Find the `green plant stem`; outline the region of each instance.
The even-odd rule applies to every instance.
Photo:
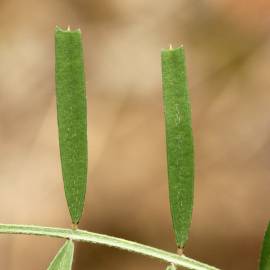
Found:
[[[70,239],[74,241],[80,241],[108,246],[117,248],[131,252],[139,253],[139,254],[152,257],[175,265],[184,267],[189,269],[198,270],[218,270],[218,268],[208,265],[192,259],[183,255],[180,256],[176,254],[152,247],[134,242],[102,234],[95,233],[77,229],[76,230],[61,228],[46,227],[30,225],[4,224],[0,224],[0,234],[16,234],[33,235],[55,237],[59,238]]]

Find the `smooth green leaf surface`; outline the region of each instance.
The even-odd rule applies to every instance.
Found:
[[[49,266],[47,270],[70,270],[72,267],[73,258],[74,250],[74,245],[72,241],[68,239],[59,251]]]
[[[67,30],[65,31],[57,27],[55,34],[55,53],[56,61],[55,66],[56,78],[57,112],[59,135],[59,141],[61,158],[62,172],[66,197],[68,206],[72,221],[75,224],[79,223],[83,210],[85,197],[87,177],[87,120],[86,97],[84,70],[83,56],[81,34],[80,30],[73,31]]]
[[[260,270],[270,270],[270,223],[269,223],[266,231],[264,237],[264,239],[261,252],[259,267]]]
[[[188,234],[191,222],[193,203],[194,169],[193,139],[191,123],[191,113],[188,94],[184,50],[181,46],[180,48],[164,50],[162,52],[162,70],[163,92],[166,129],[167,160],[169,187],[170,206],[174,230],[178,247],[182,248],[185,244],[188,238]]]

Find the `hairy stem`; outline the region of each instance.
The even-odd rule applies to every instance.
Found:
[[[108,246],[117,248],[131,252],[139,253],[139,254],[152,257],[175,265],[184,267],[189,269],[198,270],[218,270],[218,268],[208,265],[192,259],[183,255],[180,256],[176,254],[152,247],[134,242],[102,234],[95,233],[77,229],[77,230],[68,229],[62,228],[57,228],[47,227],[28,225],[4,224],[0,224],[0,234],[18,234],[33,235],[54,237],[74,240],[75,241],[80,241]]]

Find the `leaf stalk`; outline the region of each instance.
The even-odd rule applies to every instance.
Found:
[[[179,255],[172,253],[156,248],[120,238],[115,237],[83,230],[75,230],[63,228],[47,227],[31,225],[5,224],[0,224],[0,234],[18,234],[31,235],[44,236],[68,239],[75,241],[80,241],[95,244],[103,245],[120,249],[140,254],[146,256],[161,260],[168,263],[194,270],[219,270],[218,268],[206,264],[187,257],[184,255],[179,256]]]

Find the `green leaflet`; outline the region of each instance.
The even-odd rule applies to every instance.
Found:
[[[170,205],[173,224],[177,244],[179,248],[183,248],[188,238],[188,234],[191,222],[193,203],[194,169],[193,139],[191,123],[191,113],[188,95],[185,62],[184,49],[182,47],[174,49],[163,50],[161,54],[162,62],[162,69],[163,91],[164,105],[166,128],[167,162],[168,172]]]
[[[266,231],[264,237],[264,239],[262,247],[260,260],[259,267],[260,270],[269,270],[270,268],[270,223],[269,223]]]
[[[55,34],[55,51],[56,61],[55,66],[56,78],[57,111],[61,160],[63,178],[66,198],[72,221],[75,224],[79,223],[83,210],[85,197],[87,177],[87,120],[86,97],[83,57],[81,34],[80,30],[72,31],[69,30],[65,31],[57,27]]]
[[[67,240],[65,243],[58,252],[56,256],[55,256],[53,260],[50,264],[47,270],[70,270],[72,266],[74,249],[74,244],[71,240]]]

